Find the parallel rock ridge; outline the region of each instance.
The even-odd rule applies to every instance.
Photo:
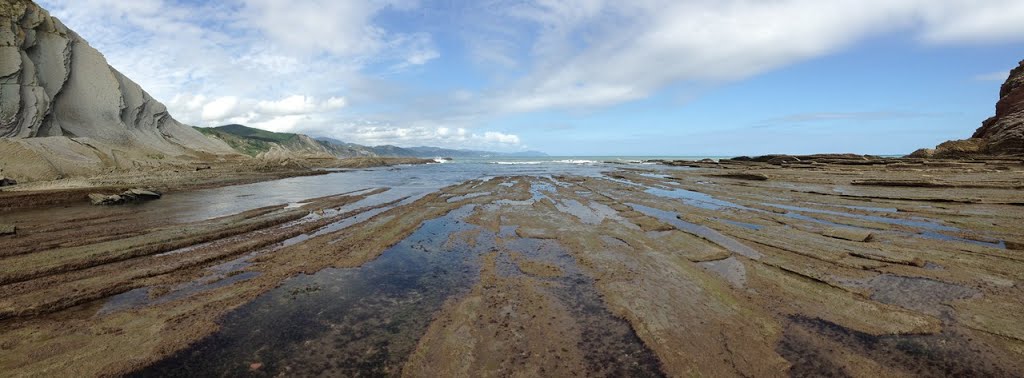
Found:
[[[83,167],[93,164],[101,166],[132,166],[128,162],[196,155],[200,153],[231,154],[231,150],[221,142],[209,139],[172,118],[164,105],[154,99],[137,84],[109,66],[103,56],[78,35],[30,0],[3,0],[0,4],[0,139],[6,150],[22,149],[21,155],[14,152],[0,153],[0,164],[35,159],[47,161],[57,175],[76,173],[61,158],[75,162]],[[55,150],[65,154],[52,160]]]
[[[997,103],[995,116],[983,121],[982,125],[969,139],[948,141],[937,146],[935,150],[923,149],[914,152],[910,157],[930,157],[951,158],[966,157],[978,155],[1024,155],[1024,61],[1021,61],[1018,67],[1010,71],[1009,76],[1000,89],[1000,98]]]

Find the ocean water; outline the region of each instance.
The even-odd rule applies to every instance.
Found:
[[[377,188],[390,188],[387,192],[373,197],[380,202],[406,197],[418,197],[448,186],[475,179],[489,179],[501,176],[546,176],[570,174],[588,176],[595,176],[624,167],[655,167],[653,163],[643,163],[652,159],[700,159],[705,157],[585,156],[561,156],[557,157],[532,157],[460,158],[435,164],[332,170],[331,174],[299,177],[178,193],[168,193],[161,200],[128,205],[136,209],[135,217],[156,217],[177,222],[195,221],[233,214],[265,206],[300,203],[306,199]],[[4,217],[15,223],[24,218],[84,216],[107,210],[83,203],[52,208],[21,210],[7,213]],[[658,165],[659,169],[687,169]]]
[[[730,156],[545,156],[541,157],[497,157],[475,158],[460,158],[452,160],[451,163],[472,164],[522,165],[563,164],[605,164],[609,163],[616,164],[641,164],[646,161],[655,160],[699,160],[707,158],[715,160],[732,157]]]

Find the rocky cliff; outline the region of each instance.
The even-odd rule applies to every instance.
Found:
[[[1011,70],[1008,78],[1000,88],[1000,98],[996,105],[996,115],[983,122],[982,126],[971,137],[985,140],[987,152],[998,155],[1008,154],[1019,155],[1024,155],[1024,60],[1022,60],[1017,68]]]
[[[172,118],[164,105],[154,99],[137,84],[110,66],[102,55],[78,35],[30,0],[0,0],[0,168],[6,175],[28,179],[47,179],[65,176],[92,174],[111,169],[128,168],[210,157],[220,154],[235,154],[224,142],[207,138]]]
[[[1000,97],[996,105],[996,114],[983,122],[970,139],[948,141],[937,146],[934,150],[924,149],[916,151],[910,156],[917,157],[933,157],[948,158],[967,157],[979,155],[1024,155],[1024,61],[1021,61],[1018,67],[1010,71],[1008,78],[1000,88]]]

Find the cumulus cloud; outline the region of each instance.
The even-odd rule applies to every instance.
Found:
[[[266,125],[280,131],[301,126],[303,120],[349,107],[348,86],[365,81],[364,69],[374,64],[408,67],[426,64],[440,56],[429,33],[386,30],[375,23],[374,17],[383,10],[413,10],[417,4],[408,0],[352,0],[348,1],[314,0],[298,2],[278,0],[238,0],[182,3],[170,0],[40,0],[41,4],[80,34],[105,55],[110,63],[167,105],[172,115],[184,122],[207,126],[232,121]]]
[[[791,64],[837,51],[867,37],[884,33],[908,33],[926,44],[950,44],[1024,40],[1024,23],[1013,21],[1024,16],[1024,2],[1013,0],[968,1],[964,0],[836,0],[832,1],[800,0],[758,1],[653,0],[639,1],[571,0],[561,1],[537,0],[529,3],[509,2],[497,16],[534,23],[540,31],[528,53],[534,62],[534,68],[513,84],[498,91],[491,106],[511,113],[558,108],[599,107],[644,98],[669,85],[689,82],[718,83],[739,80]],[[479,54],[503,56],[503,52]],[[511,38],[523,38],[521,32]]]
[[[1024,2],[1017,0],[656,0],[498,0],[459,2],[420,0],[242,0],[208,1],[142,0],[38,0],[101,51],[114,66],[166,103],[176,119],[205,126],[237,121],[281,131],[299,131],[376,144],[520,145],[524,142],[513,133],[484,130],[482,126],[513,113],[599,108],[647,98],[666,88],[693,86],[702,88],[740,80],[789,65],[831,54],[871,37],[896,33],[929,46],[1024,41]],[[439,84],[434,72],[417,70],[449,53],[437,44],[438,31],[445,35],[445,44],[479,65],[490,77],[467,79],[466,89]],[[395,13],[417,22],[385,22]]]
[[[303,125],[304,121],[320,119],[326,115],[344,108],[348,101],[342,97],[332,97],[321,100],[312,96],[294,95],[272,100],[245,99],[234,96],[226,96],[211,98],[201,95],[194,96],[177,95],[167,105],[172,108],[185,109],[185,115],[198,112],[199,119],[183,119],[194,124],[207,125],[219,125],[231,123],[243,124],[275,131],[292,131]]]
[[[490,131],[479,133],[463,127],[429,126],[398,126],[376,123],[369,120],[349,123],[324,125],[315,128],[334,137],[344,140],[367,145],[396,145],[401,147],[432,146],[451,148],[478,149],[504,151],[522,150],[528,147],[522,143],[519,136],[502,132]]]

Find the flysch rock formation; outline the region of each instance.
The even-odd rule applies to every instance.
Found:
[[[1024,61],[1021,61],[1018,67],[1010,71],[1008,78],[1000,88],[999,99],[996,105],[996,114],[983,122],[970,139],[948,141],[941,144],[934,149],[920,149],[909,156],[914,157],[960,158],[982,155],[1000,156],[1011,155],[1024,155]]]
[[[235,154],[232,149],[220,141],[208,138],[172,118],[164,105],[154,99],[137,84],[110,66],[102,54],[45,10],[29,0],[0,0],[0,173],[19,179],[40,180],[96,174],[113,169],[142,167]]]

